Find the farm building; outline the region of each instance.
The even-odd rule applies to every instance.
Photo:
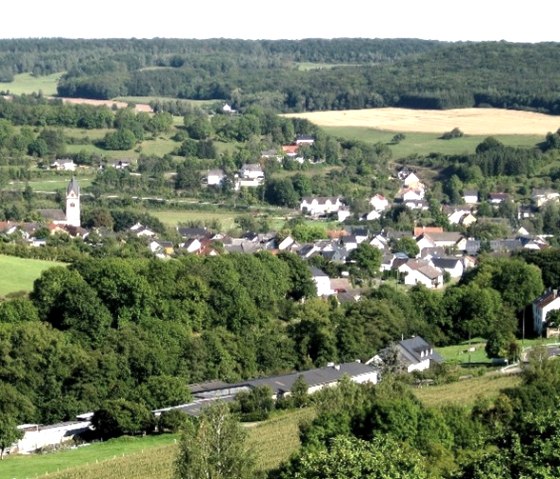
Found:
[[[217,400],[228,402],[233,401],[238,393],[250,390],[260,386],[270,386],[273,399],[288,396],[293,385],[300,375],[308,386],[309,395],[326,387],[334,387],[345,376],[349,377],[352,382],[378,384],[378,371],[376,367],[358,362],[337,364],[332,363],[325,367],[278,376],[257,379],[229,385],[221,383],[207,386],[198,384],[193,392],[194,401],[188,404],[155,410],[154,415],[159,416],[162,412],[174,409],[179,409],[190,415],[198,415],[205,406]]]

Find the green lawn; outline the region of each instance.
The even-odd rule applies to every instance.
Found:
[[[0,255],[0,296],[5,296],[6,294],[21,291],[31,291],[33,287],[33,283],[40,275],[42,271],[57,265],[63,265],[63,263],[48,261],[31,259],[27,259],[4,255]]]
[[[168,210],[162,209],[148,209],[149,214],[157,218],[168,227],[175,227],[180,223],[195,222],[202,221],[209,222],[215,220],[219,221],[224,231],[230,230],[236,227],[234,219],[244,212],[222,209],[216,211],[194,210],[183,209],[185,210],[173,209]]]
[[[396,132],[386,131],[360,127],[322,127],[326,133],[339,137],[358,140],[373,143],[381,142],[389,145],[395,159],[403,158],[413,155],[422,155],[434,152],[444,154],[453,154],[474,153],[477,145],[481,143],[488,135],[467,135],[463,137],[450,140],[442,140],[438,138],[442,134],[430,133],[404,133],[407,138],[395,145],[389,144]],[[541,136],[537,135],[492,135],[507,146],[534,146],[545,139]]]
[[[0,91],[7,91],[11,94],[19,95],[24,94],[28,94],[41,92],[47,96],[52,96],[57,94],[57,85],[58,81],[64,72],[60,72],[51,75],[34,77],[29,73],[25,73],[14,75],[14,82],[0,82]]]
[[[482,339],[478,339],[470,342],[470,344],[466,342],[456,345],[436,348],[438,353],[448,362],[457,363],[486,363],[490,364],[490,359],[486,356],[485,349],[485,341]],[[474,351],[469,351],[469,349],[474,349]]]

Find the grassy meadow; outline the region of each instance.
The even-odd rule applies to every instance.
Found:
[[[364,127],[340,126],[323,126],[322,129],[327,133],[336,137],[359,140],[370,143],[376,143],[380,142],[388,145],[392,152],[394,158],[400,159],[415,155],[427,155],[431,153],[437,153],[450,155],[457,154],[470,154],[474,153],[477,145],[490,135],[466,135],[462,137],[449,140],[443,140],[439,138],[443,132],[439,133],[405,132],[405,139],[397,144],[392,144],[391,140],[398,131],[387,131]],[[544,136],[536,135],[523,135],[492,135],[498,140],[508,146],[531,147],[543,141]]]
[[[30,73],[25,73],[14,75],[14,80],[11,82],[0,82],[0,91],[5,91],[15,95],[28,94],[41,92],[46,96],[53,96],[57,94],[57,85],[60,78],[63,74],[62,72],[57,73],[45,76],[34,76]]]
[[[0,477],[14,479],[26,479],[47,477],[53,479],[171,479],[173,472],[173,464],[177,451],[177,442],[179,435],[167,435],[131,438],[125,437],[70,450],[50,454],[9,457],[0,463]],[[282,412],[265,422],[247,425],[249,443],[256,453],[257,465],[258,470],[269,470],[276,467],[299,448],[299,422],[314,418],[314,409],[302,409],[302,410]]]
[[[0,255],[0,271],[3,271],[0,275],[0,296],[4,296],[10,293],[22,291],[28,292],[32,290],[34,281],[40,276],[41,272],[49,268],[64,264],[56,262],[32,259],[27,259],[4,255]]]
[[[466,379],[448,384],[429,386],[414,389],[414,393],[418,399],[427,406],[438,407],[448,404],[454,404],[466,406],[472,406],[478,398],[491,399],[496,398],[503,389],[519,386],[521,379],[518,375],[504,375],[500,373],[496,373],[470,379]]]
[[[19,181],[13,181],[9,182],[9,189],[23,191],[28,184],[34,192],[46,192],[53,193],[58,190],[64,190],[67,188],[70,178],[70,177],[66,178],[43,178],[33,179],[25,182]],[[90,185],[93,179],[93,175],[89,177],[79,176],[77,178],[82,189]]]

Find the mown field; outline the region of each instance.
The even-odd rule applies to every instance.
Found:
[[[420,132],[441,134],[458,127],[465,135],[537,135],[544,137],[547,132],[556,131],[560,126],[560,117],[533,112],[490,108],[472,108],[441,110],[421,110],[398,108],[378,108],[374,109],[329,111],[289,114],[284,116],[304,118],[322,127],[354,127],[369,128],[394,132]]]
[[[0,91],[5,91],[15,95],[28,94],[41,92],[46,96],[57,95],[57,85],[58,81],[63,74],[63,72],[59,72],[51,75],[35,77],[29,73],[25,73],[14,75],[14,82],[0,82]]]
[[[173,462],[176,456],[178,435],[163,435],[140,438],[122,438],[62,452],[40,455],[10,457],[0,463],[0,477],[14,479],[48,478],[57,479],[171,479],[173,472]],[[299,448],[299,423],[313,417],[315,412],[311,409],[294,411],[283,412],[265,422],[247,426],[249,435],[248,440],[257,457],[257,466],[259,470],[268,470],[276,467]]]
[[[63,263],[48,261],[31,259],[27,259],[4,255],[0,255],[0,296],[4,296],[10,293],[22,291],[28,292],[32,290],[34,281],[39,277],[42,271],[57,265],[63,265]]]
[[[370,143],[382,143],[387,144],[393,153],[393,157],[398,159],[416,155],[427,155],[431,153],[437,153],[449,155],[460,154],[470,154],[474,153],[477,145],[491,134],[468,135],[450,140],[443,140],[439,138],[444,131],[433,133],[411,132],[404,133],[406,138],[397,144],[392,144],[391,141],[396,131],[386,131],[367,127],[345,126],[321,126],[325,132],[336,137],[358,140]],[[504,145],[522,147],[532,147],[544,140],[544,135],[492,135]]]

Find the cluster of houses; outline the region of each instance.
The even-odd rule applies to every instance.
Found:
[[[375,385],[380,381],[384,363],[390,360],[397,363],[399,370],[409,373],[426,370],[434,364],[440,364],[443,360],[430,344],[420,337],[412,337],[392,344],[364,363],[360,361],[339,364],[329,363],[324,367],[281,375],[248,380],[232,384],[219,381],[213,381],[189,385],[193,398],[191,402],[171,407],[164,407],[151,412],[158,418],[162,413],[172,410],[178,410],[192,416],[198,416],[204,408],[217,401],[232,403],[240,392],[248,392],[258,387],[269,387],[274,400],[288,397],[297,379],[303,378],[309,395],[329,387],[335,387],[345,377],[358,384],[368,383]],[[93,413],[89,412],[76,416],[76,421],[69,421],[50,425],[24,424],[17,427],[24,433],[22,438],[11,446],[7,452],[11,454],[28,454],[36,451],[55,448],[71,441],[76,437],[91,430]]]

